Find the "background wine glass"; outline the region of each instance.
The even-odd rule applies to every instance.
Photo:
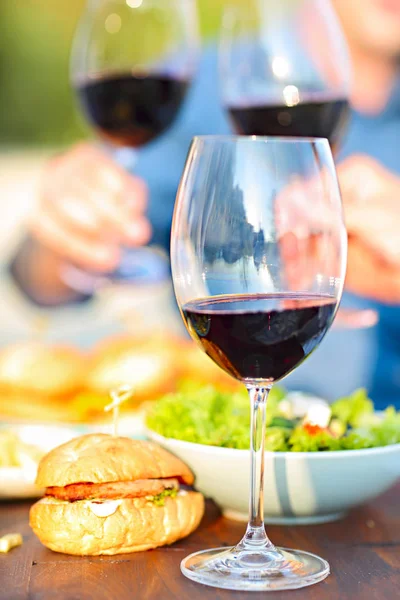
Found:
[[[136,151],[162,134],[173,124],[183,104],[196,64],[198,45],[197,19],[194,3],[188,0],[96,0],[90,0],[77,30],[72,52],[71,73],[72,82],[85,115],[102,141],[114,153],[117,160],[121,165],[132,170],[135,163]],[[149,275],[158,273],[156,253],[150,254],[148,249],[135,249],[125,253],[120,270],[112,274],[114,278],[128,279],[143,276],[144,261],[148,266]],[[80,273],[79,286],[85,285]]]
[[[250,4],[228,8],[225,13],[221,35],[221,88],[223,105],[229,114],[235,130],[240,134],[309,137],[323,137],[329,140],[334,150],[337,146],[347,121],[350,77],[349,60],[344,39],[335,14],[328,0],[272,0],[268,2],[261,0],[250,0]]]
[[[271,386],[296,368],[319,344],[332,323],[342,292],[345,272],[347,241],[337,180],[329,144],[323,139],[224,137],[207,137],[194,139],[178,193],[172,229],[172,269],[176,295],[186,327],[195,341],[221,368],[246,385],[252,405],[251,444],[251,488],[249,524],[245,536],[235,548],[208,550],[190,556],[183,561],[181,567],[184,574],[193,580],[216,587],[256,590],[297,588],[321,581],[329,572],[329,565],[323,560],[306,552],[276,549],[266,536],[263,520],[263,472],[266,400]],[[293,247],[294,233],[305,243]]]
[[[227,7],[225,12],[221,34],[220,57],[221,91],[223,104],[237,133],[247,135],[263,135],[309,137],[323,137],[329,140],[333,151],[337,152],[347,124],[349,112],[350,65],[345,41],[334,11],[328,0],[249,0],[250,4]],[[377,312],[370,310],[356,310],[341,308],[336,323],[343,328],[361,328],[373,326],[377,321]]]

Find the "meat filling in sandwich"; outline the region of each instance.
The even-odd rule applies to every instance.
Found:
[[[47,487],[44,495],[71,502],[83,500],[109,500],[127,498],[140,498],[144,497],[150,501],[155,500],[160,500],[164,497],[168,496],[175,497],[179,490],[179,481],[175,478],[164,479],[125,481],[98,484],[90,483],[83,483],[71,484],[63,487],[53,486]]]

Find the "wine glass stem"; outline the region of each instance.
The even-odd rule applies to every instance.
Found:
[[[247,387],[249,394],[251,405],[251,432],[250,439],[251,443],[250,452],[251,456],[250,481],[250,494],[249,521],[245,535],[240,543],[237,547],[240,550],[276,550],[268,538],[265,529],[263,516],[264,510],[263,490],[264,486],[264,462],[265,442],[266,420],[266,405],[268,396],[271,386],[260,387],[249,385]]]
[[[126,170],[128,173],[133,174],[135,168],[137,163],[138,157],[138,153],[136,149],[128,147],[120,147],[108,146],[112,156],[119,166]]]

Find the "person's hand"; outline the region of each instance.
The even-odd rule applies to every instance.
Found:
[[[346,281],[346,287],[355,293],[377,300],[390,303],[400,303],[400,212],[399,208],[400,188],[400,179],[374,160],[366,156],[356,155],[346,160],[338,166],[338,174],[344,206],[349,240],[348,263]]]
[[[67,262],[72,262],[77,266],[90,271],[103,272],[111,271],[118,266],[123,246],[128,247],[145,245],[151,236],[151,228],[144,214],[147,202],[147,188],[143,181],[130,175],[118,166],[112,159],[91,144],[80,144],[68,152],[53,159],[49,164],[44,174],[39,203],[30,223],[30,233],[39,244]]]
[[[294,291],[310,289],[314,284],[316,275],[320,274],[327,279],[338,278],[342,276],[341,246],[343,231],[342,213],[338,204],[337,183],[334,173],[323,172],[316,178],[296,178],[279,193],[275,203],[277,234],[282,262],[282,267],[284,271],[287,285]]]

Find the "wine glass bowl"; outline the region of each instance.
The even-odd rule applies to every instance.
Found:
[[[197,47],[197,30],[194,12],[187,0],[170,0],[167,4],[162,0],[101,0],[90,3],[77,31],[72,57],[72,81],[85,114],[101,138],[112,145],[133,148],[138,148],[158,137],[172,125],[182,105],[196,65]]]
[[[251,5],[230,6],[226,9],[221,34],[220,60],[222,101],[237,133],[247,135],[268,135],[327,138],[335,148],[344,130],[347,119],[350,76],[349,60],[343,36],[330,3],[325,0],[273,0],[267,3],[263,0],[249,0]]]
[[[326,577],[330,569],[325,561],[305,552],[276,549],[267,537],[263,522],[263,472],[266,400],[271,386],[296,368],[319,344],[332,323],[342,294],[345,272],[347,240],[338,184],[328,140],[307,138],[217,137],[194,138],[178,192],[172,228],[171,249],[172,270],[176,297],[186,326],[191,336],[215,363],[247,387],[252,405],[250,520],[245,536],[236,547],[196,553],[182,562],[182,572],[193,580],[213,586],[247,590],[290,589],[312,584]]]

